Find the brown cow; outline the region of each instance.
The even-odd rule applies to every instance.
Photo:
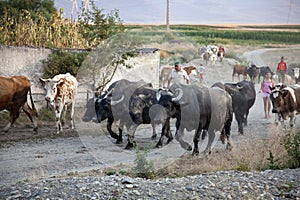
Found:
[[[32,97],[31,92],[31,88],[30,80],[25,76],[16,76],[8,77],[0,76],[0,111],[4,110],[8,110],[10,113],[10,120],[3,130],[3,131],[7,132],[13,124],[20,114],[21,108],[29,118],[33,124],[35,133],[38,129],[37,124],[35,117],[37,117],[37,113]],[[27,95],[29,91],[32,108],[29,107],[27,100]]]
[[[292,126],[295,124],[295,120],[296,114],[300,112],[300,89],[299,85],[296,85],[292,86],[284,86],[280,88],[275,88],[277,87],[270,88],[271,90],[270,98],[272,102],[273,106],[272,112],[274,113],[278,113],[279,117],[282,117],[285,121],[289,116],[290,120],[290,126]]]
[[[192,71],[192,70],[196,70],[198,69],[194,66],[187,66],[183,68],[186,72],[188,76],[189,75],[190,75]]]
[[[242,75],[243,75],[243,79],[246,80],[247,78],[247,66],[241,65],[236,63],[233,68],[232,79],[232,81],[234,81],[234,77],[236,73],[238,76],[238,80],[240,81],[240,77],[239,76]]]
[[[160,86],[163,87],[167,87],[167,84],[166,86],[168,79],[168,78],[170,75],[170,74],[174,68],[173,66],[166,66],[162,68],[161,69],[160,75],[159,79],[160,81]]]

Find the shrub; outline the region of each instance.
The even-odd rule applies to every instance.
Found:
[[[76,76],[80,67],[82,63],[85,59],[88,53],[86,52],[71,52],[60,50],[54,50],[52,54],[50,54],[48,58],[46,60],[42,60],[45,65],[44,78],[51,78],[56,75],[59,74],[63,74],[68,72],[73,75]]]
[[[300,167],[300,133],[298,132],[299,133],[292,131],[287,131],[286,135],[283,137],[283,141],[282,143],[286,150],[288,155],[288,160],[286,164],[287,166],[285,167],[290,168],[296,168]]]
[[[133,169],[137,177],[146,178],[155,178],[154,168],[154,164],[153,161],[148,161],[147,158],[149,152],[149,148],[145,149],[142,153],[137,145],[135,149],[136,154],[136,158],[134,161],[134,162],[136,165]]]

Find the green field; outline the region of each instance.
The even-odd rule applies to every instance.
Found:
[[[191,40],[199,44],[210,44],[214,43],[229,44],[247,45],[278,44],[284,44],[288,45],[295,44],[300,44],[300,25],[293,25],[253,26],[216,26],[194,25],[171,25],[170,28],[170,34],[174,34],[178,36],[187,37]],[[151,41],[151,37],[157,37],[162,35],[166,35],[166,26],[162,25],[158,26],[144,25],[127,25],[126,28],[132,32],[137,34],[143,31],[144,37],[148,37],[147,41]]]

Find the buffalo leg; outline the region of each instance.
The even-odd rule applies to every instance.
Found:
[[[112,128],[112,124],[114,120],[113,118],[108,118],[107,123],[107,129],[110,134],[112,138],[116,139],[118,142],[119,136],[120,135],[118,135],[114,132],[113,132]]]
[[[166,136],[168,139],[166,144],[170,143],[173,139],[173,138],[170,128],[170,120],[169,118],[166,122],[165,128],[165,132]]]
[[[238,130],[239,134],[243,134],[244,133],[243,130],[243,116],[238,114],[236,114],[235,117],[238,124]]]
[[[180,143],[181,147],[189,151],[193,150],[192,149],[191,145],[184,141],[182,138],[184,135],[184,130],[180,128],[181,129],[178,129],[176,130],[175,139]],[[176,123],[177,125],[177,122]]]
[[[129,134],[128,137],[128,142],[125,148],[126,149],[131,149],[136,146],[136,142],[134,140],[134,136]]]
[[[206,149],[204,151],[204,155],[207,155],[211,153],[211,147],[213,142],[215,138],[215,134],[214,129],[210,129],[212,130],[208,130],[208,143]]]
[[[155,123],[151,123],[151,124],[153,131],[151,139],[154,139],[152,140],[156,139],[157,136],[155,128]]]
[[[156,145],[157,148],[159,148],[163,146],[163,141],[165,135],[168,139],[167,144],[171,142],[173,139],[172,132],[171,134],[170,127],[170,118],[168,118],[163,125],[162,128],[161,136],[159,140]]]
[[[201,131],[202,131],[201,129],[197,129],[195,132],[193,141],[194,143],[194,149],[192,155],[199,155],[199,149],[198,144],[200,139]]]

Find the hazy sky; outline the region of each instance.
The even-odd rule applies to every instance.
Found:
[[[170,23],[173,24],[300,24],[300,0],[216,0],[170,0]],[[118,9],[120,16],[124,23],[135,24],[165,24],[166,20],[167,0],[95,0],[95,1],[99,8],[104,9],[104,12],[108,12],[114,9]],[[56,8],[64,7],[66,13],[66,17],[70,16],[72,10],[73,0],[55,0]],[[76,0],[79,7],[81,6],[81,2],[86,0]]]

